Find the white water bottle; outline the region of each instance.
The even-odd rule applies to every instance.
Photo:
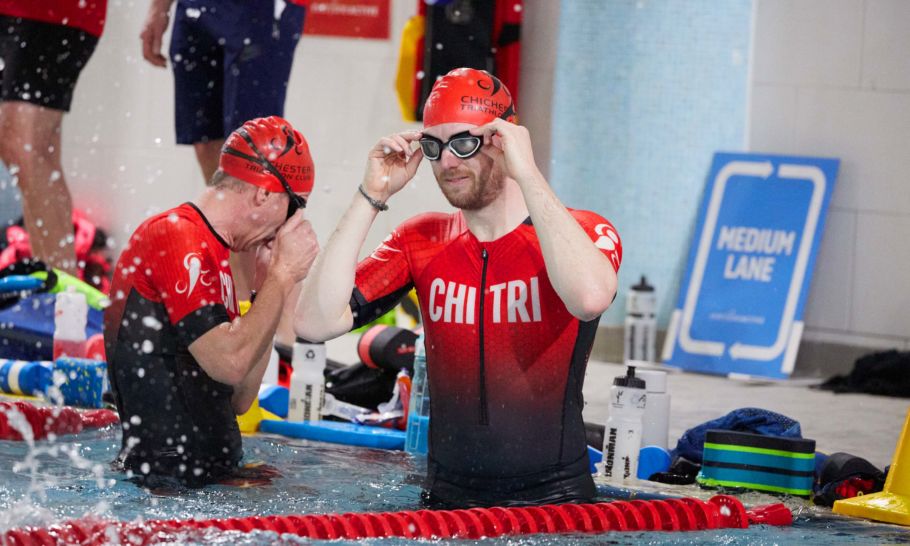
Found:
[[[610,393],[610,413],[605,426],[603,456],[603,474],[610,482],[621,482],[626,479],[636,477],[642,434],[642,423],[646,402],[646,386],[645,381],[635,376],[635,367],[629,366],[626,375],[614,378]]]
[[[670,395],[667,389],[667,371],[653,368],[644,368],[638,367],[636,371],[636,376],[644,380],[646,384],[646,404],[643,419],[643,425],[641,446],[655,445],[669,451],[668,441],[670,410]]]
[[[624,351],[624,362],[627,366],[655,362],[656,330],[656,311],[657,303],[654,287],[648,284],[646,278],[642,276],[640,282],[632,287],[627,297],[626,304],[626,309]]]
[[[86,329],[88,308],[86,298],[84,294],[71,290],[66,290],[56,294],[55,305],[55,329],[53,339],[53,356],[54,360],[64,356],[83,359],[86,355]]]
[[[320,420],[322,407],[324,403],[324,372],[326,365],[326,349],[324,343],[314,343],[298,338],[295,343],[293,349],[292,363],[293,371],[291,377],[289,397],[288,421],[299,422]]]

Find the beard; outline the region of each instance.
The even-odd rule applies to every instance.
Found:
[[[444,177],[451,178],[466,176],[469,180],[461,187],[454,187],[447,184],[443,181],[436,180],[444,196],[453,207],[463,210],[478,210],[482,209],[494,201],[500,194],[504,185],[504,177],[500,169],[494,169],[492,165],[486,165],[478,171],[466,169],[454,169],[443,174]]]

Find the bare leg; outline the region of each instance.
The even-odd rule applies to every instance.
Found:
[[[72,199],[64,179],[61,161],[61,129],[63,112],[29,103],[13,101],[0,104],[0,155],[9,168],[18,167],[18,183],[22,196],[24,224],[29,234],[33,255],[47,264],[72,274],[77,273],[72,216]]]
[[[221,148],[225,139],[218,139],[193,144],[197,159],[201,169],[205,184],[208,185],[217,169],[219,161]]]

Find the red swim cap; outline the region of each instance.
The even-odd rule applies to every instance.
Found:
[[[483,125],[497,118],[501,118],[515,123],[516,115],[511,94],[498,78],[485,71],[471,68],[457,68],[436,81],[424,105],[423,116],[424,128],[451,122],[467,123],[475,125]]]
[[[219,161],[219,168],[226,174],[265,189],[271,192],[284,192],[285,189],[278,176],[279,172],[294,193],[310,193],[314,183],[314,167],[307,142],[300,133],[293,128],[289,122],[278,116],[272,116],[267,118],[258,118],[245,122],[242,126],[231,133],[223,145]]]

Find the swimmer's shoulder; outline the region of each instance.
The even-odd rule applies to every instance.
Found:
[[[442,243],[455,239],[468,229],[460,210],[453,213],[431,212],[422,213],[409,218],[395,229],[397,236],[405,240],[418,240]]]
[[[580,209],[567,208],[568,212],[575,218],[578,223],[582,225],[606,223],[612,225],[610,221],[600,214],[596,212],[588,210]]]
[[[166,240],[174,238],[195,237],[199,235],[205,235],[208,231],[206,221],[199,211],[188,202],[146,219],[135,232],[134,237],[139,236],[149,241],[158,240]]]

